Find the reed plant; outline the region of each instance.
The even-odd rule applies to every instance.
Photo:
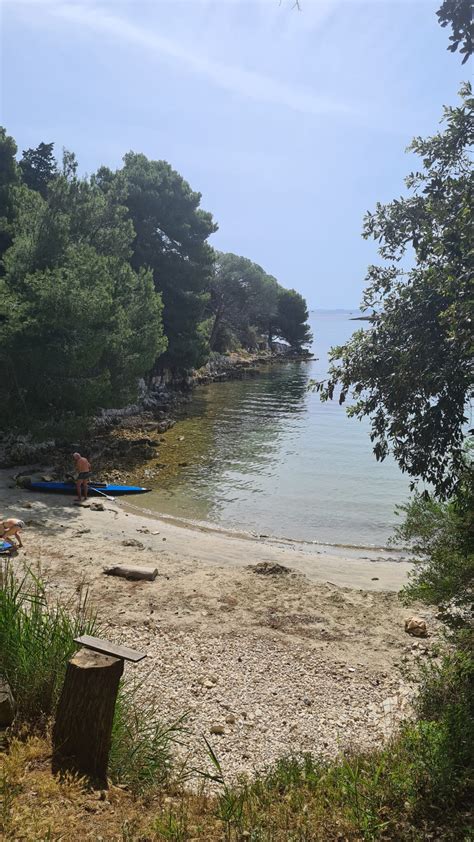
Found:
[[[67,661],[78,648],[73,639],[82,634],[100,634],[98,619],[89,607],[87,590],[80,587],[76,599],[63,603],[48,599],[45,582],[29,568],[25,568],[20,577],[15,574],[11,560],[4,560],[0,573],[0,674],[6,678],[12,690],[16,703],[15,731],[28,733],[45,731],[48,723],[53,717],[63,683]],[[174,747],[184,729],[184,717],[165,725],[153,703],[145,698],[142,685],[137,682],[124,680],[120,684],[114,718],[109,766],[110,779],[125,785],[135,794],[141,794],[152,788],[160,788],[169,782],[172,768],[178,769],[173,763]]]
[[[186,714],[171,722],[165,722],[154,702],[148,698],[143,690],[143,682],[124,680],[120,685],[115,709],[112,736],[112,742],[109,760],[109,775],[112,780],[125,786],[135,795],[143,795],[148,792],[166,787],[171,782],[183,781],[186,776],[186,760],[178,763],[175,750],[186,730]]]
[[[67,662],[77,648],[74,638],[82,634],[93,634],[97,632],[97,619],[89,608],[87,593],[82,587],[74,601],[64,604],[48,599],[45,585],[41,578],[29,568],[24,569],[20,577],[15,574],[11,560],[3,560],[0,572],[0,673],[9,683],[16,702],[16,727],[26,726],[35,730],[43,730],[54,711],[63,682]]]

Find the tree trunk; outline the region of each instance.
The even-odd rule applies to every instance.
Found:
[[[215,317],[209,340],[209,346],[212,351],[213,347],[224,311],[224,304],[222,301],[218,306]]]
[[[53,733],[53,748],[52,767],[53,773],[71,772],[89,777],[94,786],[107,787],[107,769],[115,705],[119,683],[124,667],[124,660],[84,649],[73,656],[68,663],[63,687],[57,710]]]

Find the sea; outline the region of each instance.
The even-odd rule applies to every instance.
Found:
[[[173,517],[224,529],[298,541],[354,547],[385,547],[400,517],[395,509],[409,498],[409,481],[391,457],[379,463],[373,453],[368,421],[347,417],[346,408],[335,400],[323,403],[310,384],[324,378],[328,368],[328,352],[331,347],[345,342],[353,332],[364,328],[364,321],[354,321],[357,311],[313,311],[310,315],[313,360],[272,365],[253,377],[198,387],[189,403],[183,407],[177,424],[166,435],[161,454],[163,466],[151,494],[147,495],[147,508]]]

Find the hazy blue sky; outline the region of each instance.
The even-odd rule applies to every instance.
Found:
[[[202,206],[214,214],[220,231],[211,239],[216,248],[249,256],[286,285],[299,289],[315,307],[353,307],[359,302],[367,264],[374,260],[374,247],[360,238],[363,212],[398,195],[413,161],[403,151],[413,135],[433,133],[444,105],[454,103],[461,80],[469,74],[458,58],[446,51],[448,32],[439,27],[435,12],[441,1],[357,2],[350,0],[301,0],[302,12],[292,9],[292,0],[170,0],[5,0],[1,3],[1,122],[17,140],[20,150],[54,140],[58,154],[64,146],[76,152],[82,172],[93,172],[101,163],[117,168],[124,153],[130,149],[168,160],[202,195]]]

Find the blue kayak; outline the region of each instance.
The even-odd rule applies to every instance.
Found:
[[[130,494],[139,494],[148,492],[150,489],[138,486],[110,484],[89,480],[89,496],[100,496],[104,495],[116,496]],[[50,492],[68,494],[76,493],[76,486],[72,481],[68,482],[50,481],[31,481],[27,487],[30,490],[45,492]]]

